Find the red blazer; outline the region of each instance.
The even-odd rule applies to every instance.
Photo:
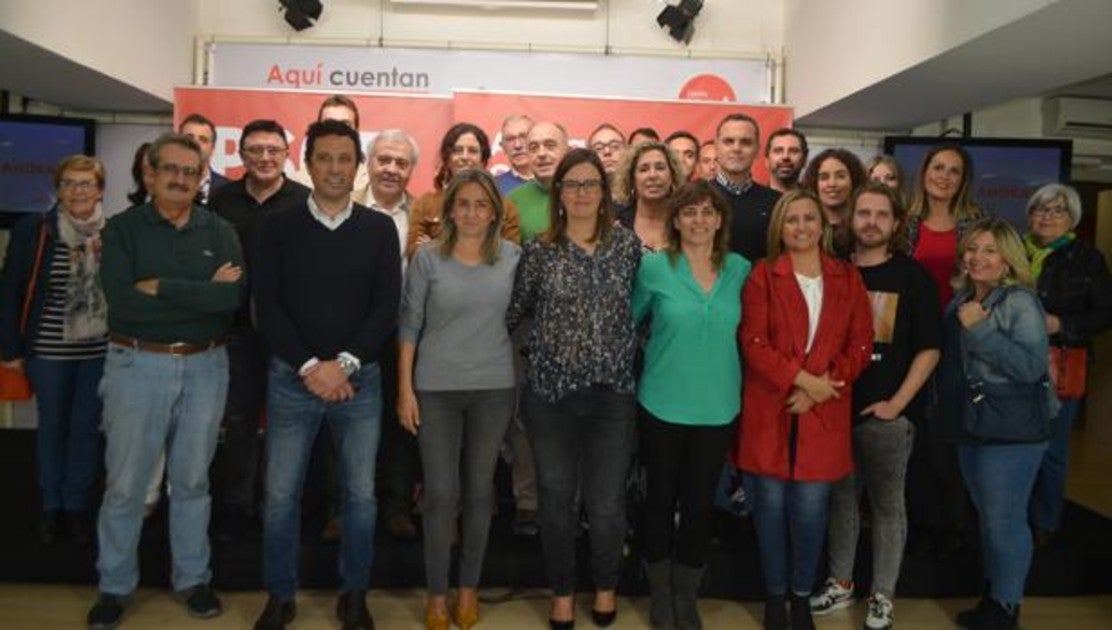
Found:
[[[870,303],[861,277],[853,266],[822,254],[823,298],[819,322],[810,353],[805,353],[808,329],[808,310],[787,253],[772,262],[758,261],[742,292],[743,316],[738,334],[745,367],[742,416],[733,451],[736,466],[759,475],[804,481],[835,481],[853,471],[851,444],[852,383],[869,363],[872,351],[873,327]],[[818,376],[829,371],[833,379],[847,382],[838,399],[832,398],[798,417],[795,471],[788,470],[791,417],[784,404],[793,387],[792,383],[801,369]]]

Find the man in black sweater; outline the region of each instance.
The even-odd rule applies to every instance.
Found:
[[[743,112],[726,115],[717,127],[715,142],[718,166],[715,185],[731,205],[730,248],[754,263],[766,255],[768,225],[772,210],[781,194],[752,180],[752,166],[760,148],[760,133],[757,121]]]
[[[315,187],[306,202],[264,217],[258,238],[253,287],[260,327],[272,354],[267,393],[267,467],[264,515],[264,584],[270,594],[267,605],[255,624],[255,629],[282,629],[295,616],[301,488],[309,452],[323,420],[328,421],[340,459],[342,529],[339,562],[341,592],[336,611],[345,630],[374,628],[365,600],[372,562],[376,512],[374,477],[382,403],[378,356],[396,326],[401,280],[399,241],[392,219],[351,202],[352,183],[363,157],[357,132],[341,122],[328,120],[310,125],[306,138],[306,162]]]

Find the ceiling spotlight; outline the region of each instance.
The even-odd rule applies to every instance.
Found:
[[[685,44],[689,44],[694,32],[693,21],[702,9],[703,0],[680,0],[679,4],[674,6],[669,5],[658,15],[656,22],[663,28],[667,28],[671,37],[677,41]]]
[[[322,4],[320,0],[279,0],[280,5],[284,11],[284,16],[287,23],[297,31],[301,31],[313,26],[313,22],[320,18],[322,11]]]

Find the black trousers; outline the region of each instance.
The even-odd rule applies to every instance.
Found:
[[[253,514],[256,506],[256,486],[260,472],[260,448],[259,423],[261,411],[265,402],[267,361],[268,357],[261,334],[250,328],[235,328],[225,337],[229,364],[229,384],[224,416],[224,441],[221,485],[223,489],[219,503],[223,510],[249,516]]]

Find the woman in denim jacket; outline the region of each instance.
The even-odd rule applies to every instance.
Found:
[[[946,367],[939,383],[954,400],[965,390],[962,367],[964,362],[964,378],[989,383],[1035,383],[1047,375],[1048,340],[1044,312],[1031,286],[1030,269],[1021,240],[1011,226],[1003,219],[991,218],[975,222],[961,241],[956,293],[944,315]],[[1015,628],[1033,548],[1026,507],[1047,442],[992,442],[979,440],[959,429],[959,461],[964,482],[979,516],[983,566],[987,584],[986,594],[975,609],[958,614],[958,624],[971,629]],[[1057,410],[1058,402],[1048,388],[1046,401],[1051,417]],[[960,423],[960,409],[949,415]]]

